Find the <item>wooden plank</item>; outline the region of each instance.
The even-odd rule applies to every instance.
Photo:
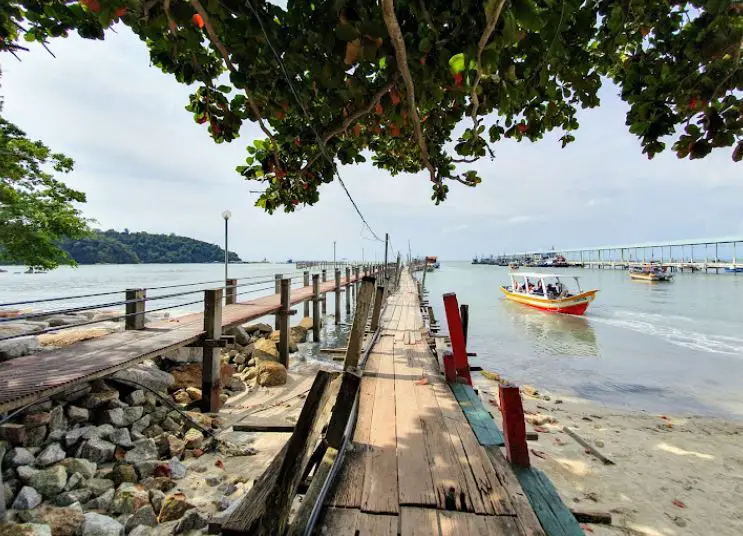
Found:
[[[408,507],[402,507],[400,517],[401,527],[400,536],[437,536],[440,534],[438,517],[436,509],[431,509]]]
[[[222,362],[220,349],[206,346],[202,350],[202,386],[201,411],[206,412],[216,412],[220,409],[221,403],[220,397],[221,393],[221,376],[220,371]],[[223,289],[218,289],[204,290],[204,330],[206,339],[215,340],[221,338],[222,310]]]
[[[359,509],[333,508],[326,508],[323,522],[321,527],[320,534],[335,535],[355,535],[359,513]]]
[[[509,494],[512,505],[516,514],[516,519],[522,534],[525,536],[545,536],[545,532],[530,503],[519,481],[498,447],[483,447],[496,472],[500,481]]]
[[[303,534],[310,518],[313,509],[338,454],[338,450],[332,447],[328,447],[324,455],[312,477],[310,484],[294,517],[287,533],[287,536],[299,536]]]
[[[481,401],[472,388],[468,385],[457,383],[452,383],[451,389],[475,434],[481,445],[486,446],[504,446],[504,440],[503,435],[490,415],[484,407]]]
[[[369,278],[365,277],[362,283],[353,320],[351,331],[349,338],[344,366],[344,370],[355,369],[358,365],[363,337],[366,324],[373,297],[375,281],[374,278]]]
[[[259,480],[242,499],[240,505],[226,521],[222,528],[222,535],[238,535],[249,534],[258,536],[280,534],[284,533],[291,504],[310,456],[319,438],[322,427],[325,423],[325,409],[335,394],[338,382],[334,381],[339,374],[320,370],[317,375],[295,426],[295,430],[282,451],[284,455],[278,464],[273,462]]]
[[[376,380],[376,388],[369,441],[369,452],[366,457],[366,465],[361,504],[362,511],[377,513],[399,513],[396,447],[395,399],[394,365],[392,357],[393,337],[383,336],[378,343],[379,347],[372,352],[379,353],[378,372]]]
[[[357,536],[398,536],[398,517],[395,515],[383,515],[366,513],[362,512],[359,516],[357,524]]]
[[[415,389],[422,388],[413,383],[421,375],[407,364],[407,351],[397,346],[394,353],[395,395],[397,442],[397,460],[399,475],[399,501],[401,505],[437,506],[436,495],[431,474],[431,468],[426,453],[426,448],[417,407]]]
[[[340,449],[353,405],[359,388],[361,379],[359,375],[347,369],[342,375],[342,381],[325,435],[325,441],[327,445],[335,449]]]
[[[507,516],[484,516],[468,513],[459,512],[439,511],[439,519],[442,536],[519,536],[520,534],[514,518]]]
[[[233,426],[233,430],[237,432],[286,432],[291,433],[294,429],[294,424],[286,422],[286,420],[274,418],[262,418],[254,417],[252,418],[241,421]]]
[[[582,536],[584,533],[574,516],[565,505],[548,477],[536,468],[530,468],[514,467],[515,473],[541,524],[549,536]]]

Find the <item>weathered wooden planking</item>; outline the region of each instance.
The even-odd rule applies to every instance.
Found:
[[[451,389],[478,439],[481,445],[486,446],[504,446],[504,439],[501,432],[475,392],[469,385],[461,384],[451,384]]]
[[[545,536],[545,532],[512,468],[503,455],[499,447],[483,447],[497,474],[500,481],[509,494],[512,505],[516,514],[516,519],[522,534],[525,536]]]
[[[399,346],[394,351],[395,392],[397,441],[397,460],[399,476],[399,500],[401,505],[413,505],[436,506],[437,502],[431,474],[431,465],[426,455],[426,447],[417,408],[415,389],[420,387],[413,382],[420,376],[416,371],[408,366],[407,355],[408,351]]]
[[[438,516],[436,509],[430,509],[410,507],[402,507],[400,515],[400,536],[438,536],[440,532]]]
[[[398,536],[398,525],[399,523],[397,515],[386,515],[372,514],[360,512],[357,523],[357,536]]]
[[[331,536],[398,536],[398,517],[394,515],[374,514],[364,513],[355,508],[331,508],[326,508],[324,519],[319,533]]]
[[[360,513],[358,509],[352,508],[336,508],[330,507],[325,509],[324,518],[319,533],[322,534],[343,536],[344,535],[355,535],[356,531],[358,517]]]
[[[441,531],[441,536],[519,536],[520,532],[514,518],[509,516],[483,516],[469,513],[442,511],[438,512]]]
[[[378,370],[369,442],[369,451],[366,456],[366,462],[361,505],[362,511],[376,513],[398,513],[399,509],[397,471],[396,444],[395,399],[394,367],[392,355],[394,340],[389,336],[383,336],[372,353],[379,353]]]
[[[430,376],[432,385],[449,431],[459,437],[471,471],[477,487],[483,499],[487,513],[494,513],[500,515],[509,515],[515,513],[507,494],[483,448],[478,442],[472,429],[466,420],[448,385],[441,379],[435,376]]]
[[[291,433],[294,429],[294,423],[287,422],[286,420],[279,417],[251,417],[234,424],[233,430],[237,432],[270,432]]]
[[[563,502],[553,485],[547,476],[536,468],[526,468],[514,467],[514,471],[529,501],[546,533],[550,536],[582,536],[584,533],[574,516]]]

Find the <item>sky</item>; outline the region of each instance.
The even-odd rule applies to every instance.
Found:
[[[337,182],[321,186],[319,204],[302,207],[293,214],[267,214],[254,205],[261,183],[244,181],[233,169],[244,163],[245,147],[262,134],[254,123],[245,124],[237,140],[217,146],[208,136],[206,125],[197,125],[185,109],[190,89],[151,65],[145,44],[120,24],[101,42],[72,37],[51,42],[56,59],[37,46],[21,56],[22,62],[3,54],[0,87],[5,116],[35,138],[75,159],[75,171],[62,179],[88,195],[83,211],[99,228],[179,234],[222,245],[224,229],[222,210],[230,209],[230,248],[246,260],[331,259],[335,240],[338,259],[382,259],[384,245],[372,239]],[[379,236],[389,232],[393,248],[407,254],[408,242],[414,255],[436,255],[446,260],[468,259],[476,255],[528,250],[743,235],[743,165],[732,162],[730,148],[721,149],[701,161],[678,160],[669,150],[650,161],[641,153],[640,143],[624,126],[626,106],[617,96],[617,88],[609,84],[601,89],[602,107],[581,112],[577,141],[561,150],[557,132],[536,143],[505,140],[495,145],[496,160],[484,158],[474,165],[484,181],[474,189],[452,182],[447,202],[435,207],[426,173],[392,176],[368,164],[340,167],[341,176],[370,225]]]

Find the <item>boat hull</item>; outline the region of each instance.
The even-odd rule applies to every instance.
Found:
[[[558,313],[577,315],[583,315],[592,301],[594,300],[598,290],[593,290],[565,298],[553,299],[549,299],[538,296],[512,292],[504,287],[500,287],[505,297],[511,301],[544,311]]]
[[[672,280],[672,276],[667,274],[645,273],[634,273],[630,272],[630,278],[634,280],[656,282],[667,282]]]

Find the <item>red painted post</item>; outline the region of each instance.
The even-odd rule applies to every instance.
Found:
[[[525,468],[530,467],[528,448],[526,438],[526,429],[521,397],[518,386],[510,385],[499,385],[500,406],[503,420],[503,429],[507,459],[513,464]]]
[[[468,385],[472,385],[465,341],[457,298],[455,293],[446,293],[443,297],[448,326],[451,345],[454,356],[454,364],[458,377],[463,377]]]
[[[456,369],[454,365],[454,359],[453,355],[450,351],[446,351],[443,355],[444,372],[447,382],[454,383],[456,382]]]

